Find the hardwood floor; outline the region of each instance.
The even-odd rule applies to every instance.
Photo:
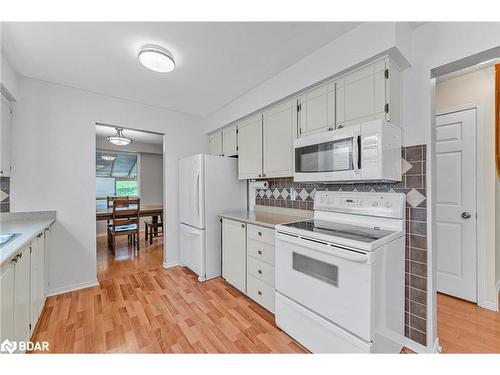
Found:
[[[128,247],[126,239],[118,240],[115,258],[108,250],[104,238],[99,238],[97,256],[99,286],[48,298],[32,341],[49,341],[50,351],[56,353],[283,353],[303,353],[308,351],[275,326],[273,315],[219,278],[200,284],[193,273],[185,268],[177,267],[166,270],[162,267],[162,244],[161,239],[151,245],[144,242],[139,255],[134,254]],[[500,314],[481,308],[474,304],[438,293],[438,333],[443,353],[500,353]],[[402,353],[412,353],[406,347]]]
[[[500,313],[494,312],[480,307],[472,303],[442,294],[438,293],[438,334],[443,353],[500,353]]]
[[[166,270],[162,266],[162,240],[151,245],[142,243],[140,255],[135,255],[128,249],[126,238],[117,242],[116,258],[109,253],[104,238],[99,238],[97,257],[99,286],[55,296],[48,299],[32,340],[49,342],[50,351],[54,353],[301,353],[308,352],[287,335],[276,327],[273,315],[227,284],[220,278],[199,284],[195,275],[186,268],[177,267]]]

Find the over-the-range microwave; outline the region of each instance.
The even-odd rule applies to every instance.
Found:
[[[294,180],[301,182],[360,182],[367,181],[392,182],[401,181],[401,128],[395,125],[382,120],[374,120],[368,122],[343,128],[299,138],[294,141]]]

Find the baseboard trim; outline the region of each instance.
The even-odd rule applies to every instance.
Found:
[[[170,268],[175,267],[180,265],[181,264],[177,261],[171,261],[169,262],[163,262],[163,268],[167,269]]]
[[[74,291],[81,289],[98,286],[99,284],[98,279],[93,279],[95,280],[91,280],[62,287],[49,290],[47,296],[48,297],[66,293]]]
[[[434,354],[439,353],[440,349],[438,338],[436,338],[436,340],[432,348],[421,344],[406,337],[404,337],[403,340],[403,345],[414,352],[420,354]]]
[[[497,283],[497,296],[496,301],[491,301],[485,300],[480,302],[478,301],[477,305],[483,308],[493,311],[498,312],[498,289],[499,285]]]

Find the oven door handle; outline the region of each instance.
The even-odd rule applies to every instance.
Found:
[[[347,260],[356,262],[361,263],[369,263],[369,256],[365,254],[350,250],[341,248],[324,242],[311,239],[309,239],[306,237],[301,237],[280,232],[277,232],[276,236],[277,240],[290,243],[296,245],[301,246],[314,251],[318,251],[328,255],[333,256]]]

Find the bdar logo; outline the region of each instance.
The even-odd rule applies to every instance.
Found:
[[[12,342],[7,339],[5,339],[0,345],[0,351],[4,352],[8,352],[12,354],[16,349],[17,348],[17,344],[16,342]]]

